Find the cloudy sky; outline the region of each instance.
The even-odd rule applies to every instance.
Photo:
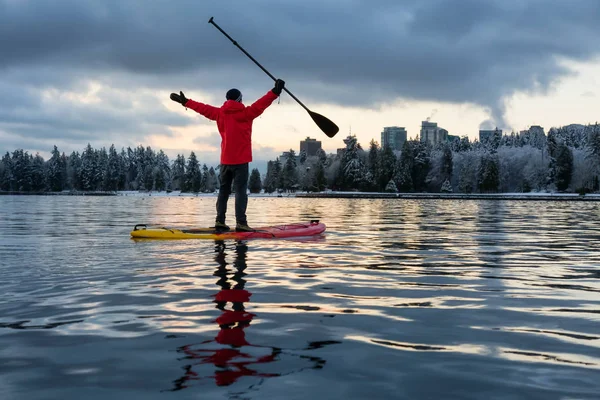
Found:
[[[46,156],[55,144],[63,152],[80,151],[89,143],[96,148],[113,144],[118,148],[141,145],[164,150],[170,157],[195,151],[203,162],[216,165],[220,139],[213,123],[169,100],[169,93],[183,90],[189,98],[219,106],[228,88],[240,88],[247,105],[272,87],[272,81],[207,21],[211,17],[272,73],[286,81],[288,88],[311,109],[337,122],[341,132],[333,139],[327,138],[293,99],[285,94],[254,122],[254,159],[267,160],[290,148],[298,151],[299,141],[308,136],[322,140],[323,147],[330,152],[343,145],[342,139],[351,131],[365,147],[372,138],[379,140],[383,126],[406,126],[410,137],[417,137],[420,123],[428,117],[454,134],[476,138],[479,127],[521,131],[536,123],[547,128],[574,123],[592,123],[599,119],[600,91],[600,0],[255,0],[202,1],[194,0],[0,0],[0,153],[20,148]]]

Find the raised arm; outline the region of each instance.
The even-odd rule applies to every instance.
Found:
[[[219,108],[210,105],[195,101],[190,99],[186,102],[185,107],[189,108],[195,111],[209,119],[215,121],[217,120],[219,113]]]
[[[211,120],[217,120],[219,113],[219,108],[206,104],[189,99],[186,98],[181,90],[179,95],[175,93],[171,93],[170,98],[174,101],[179,103],[186,107],[191,109]]]
[[[266,108],[270,106],[276,98],[280,95],[285,83],[283,80],[278,79],[275,84],[274,88],[268,92],[262,97],[255,102],[253,104],[246,108],[246,114],[248,118],[252,120],[258,117],[264,112]]]

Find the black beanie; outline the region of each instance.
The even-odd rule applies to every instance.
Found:
[[[238,89],[232,88],[234,89],[230,89],[226,94],[226,99],[228,100],[232,100],[240,102],[242,101],[242,94]]]

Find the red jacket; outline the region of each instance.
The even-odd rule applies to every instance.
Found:
[[[217,122],[218,129],[222,139],[221,146],[221,154],[220,163],[224,165],[231,165],[248,163],[252,161],[252,147],[251,143],[252,127],[253,120],[262,114],[265,110],[278,96],[270,90],[266,94],[251,105],[247,107],[243,104],[233,100],[228,100],[219,108],[192,100],[188,100],[185,106],[199,113],[209,119]]]

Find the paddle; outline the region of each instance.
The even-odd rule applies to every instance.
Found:
[[[334,137],[339,130],[338,126],[333,122],[324,116],[310,110],[295,96],[286,88],[284,86],[284,90],[306,110],[317,125],[327,136],[331,138]],[[247,52],[232,38],[221,28],[214,22],[213,17],[211,17],[208,22],[212,24],[236,46],[271,78],[276,82],[276,78],[259,63]]]

